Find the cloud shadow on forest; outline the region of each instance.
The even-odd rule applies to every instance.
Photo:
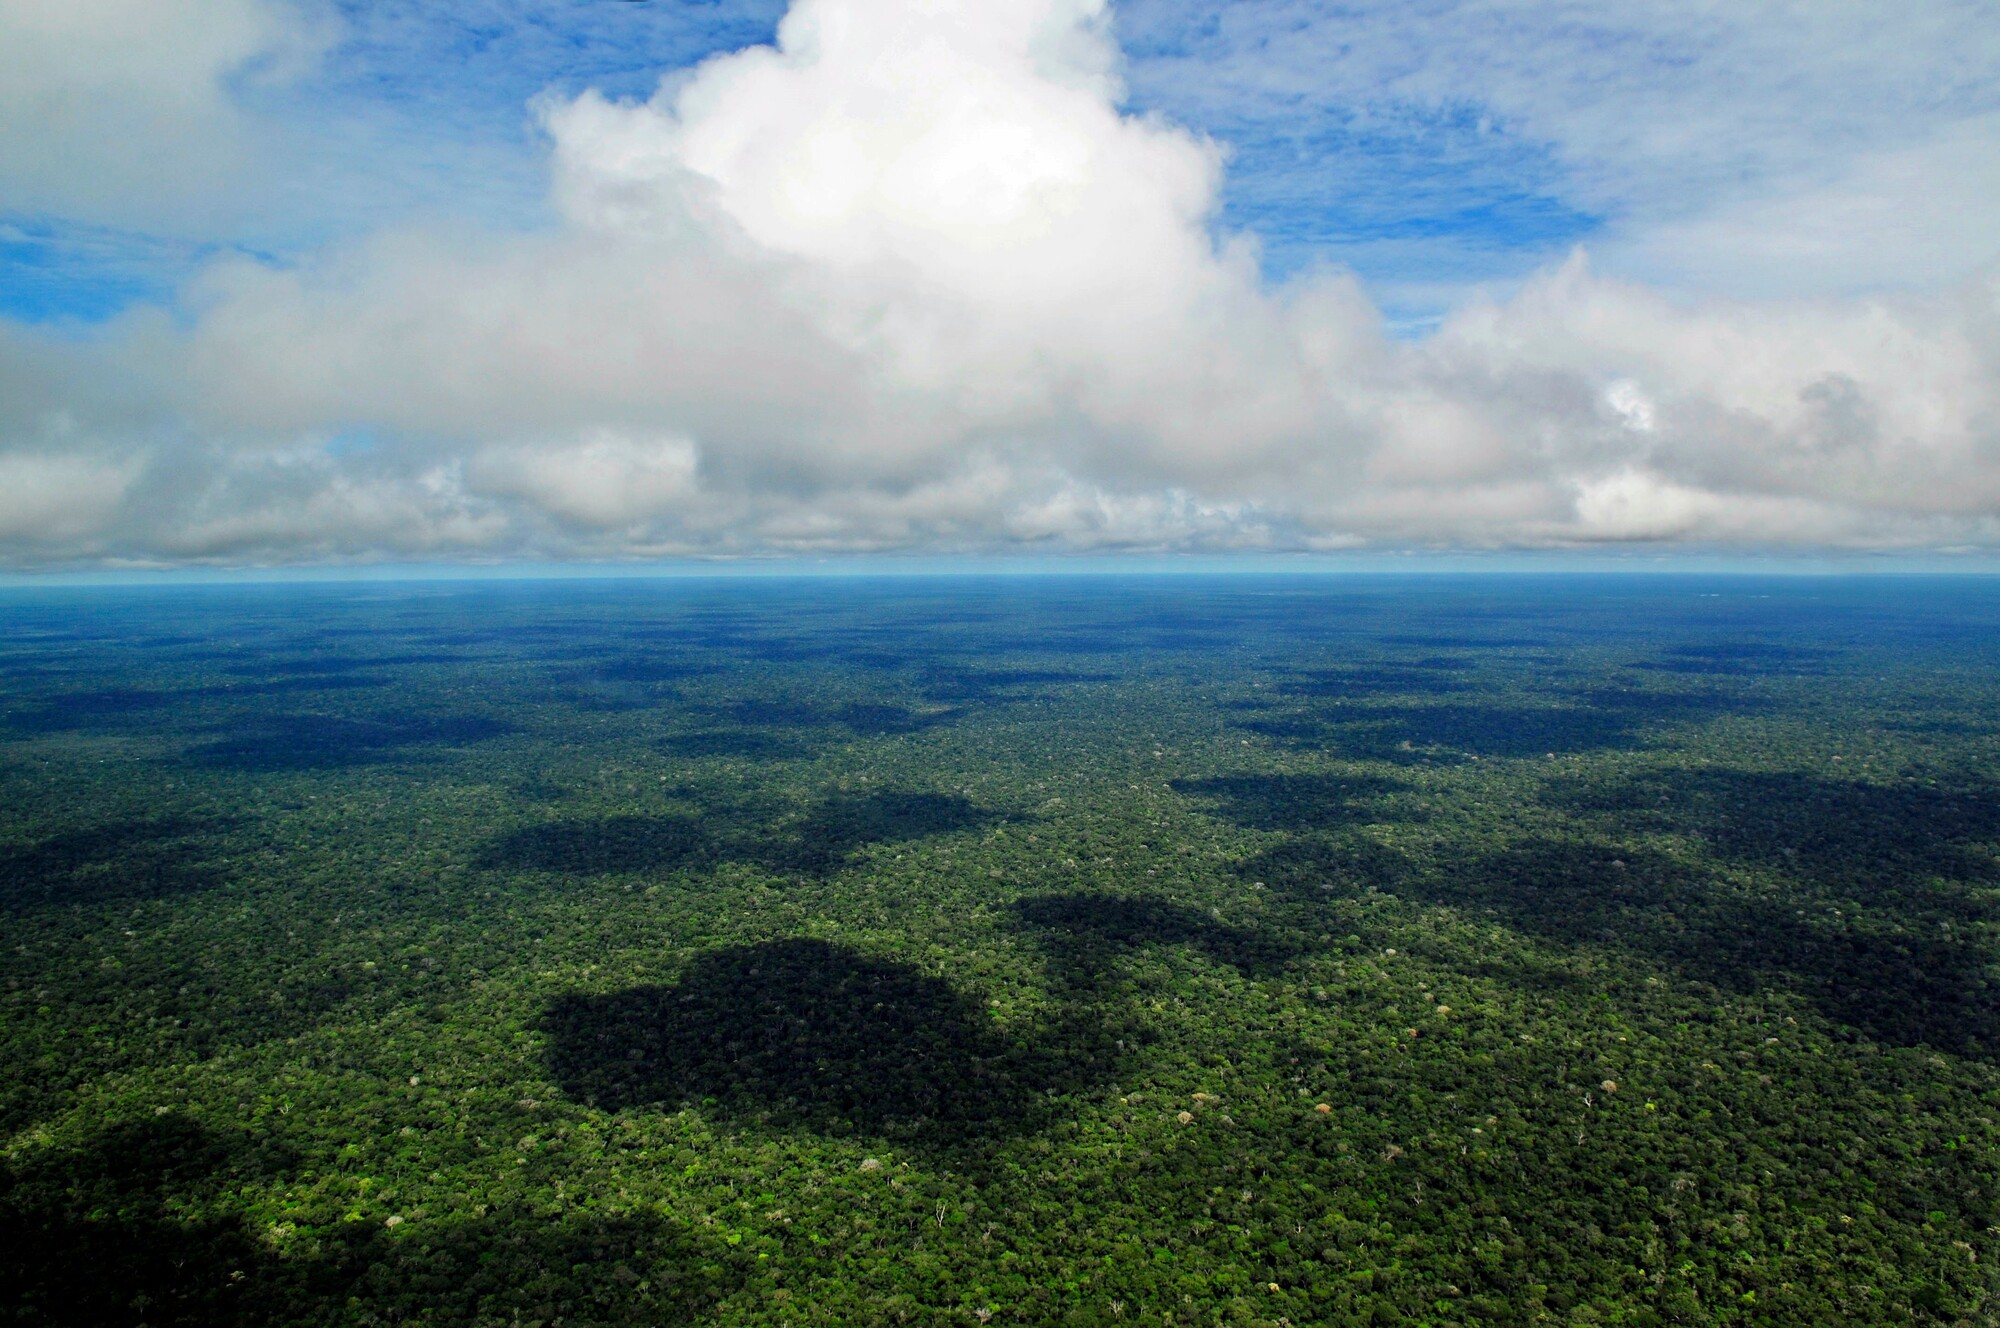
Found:
[[[688,679],[721,672],[723,667],[713,661],[683,658],[665,653],[619,654],[581,667],[558,670],[556,675],[566,686],[566,699],[580,710],[603,713],[629,712],[652,709],[677,703],[682,697],[675,685]]]
[[[1444,650],[1508,650],[1548,648],[1556,642],[1553,636],[1451,634],[1447,633],[1424,634],[1391,634],[1378,638],[1385,644]]]
[[[917,711],[894,705],[858,703],[842,707],[832,713],[832,720],[861,737],[876,737],[915,733],[956,722],[965,712],[957,708],[935,711]]]
[[[1236,728],[1259,734],[1287,748],[1397,764],[1461,761],[1473,757],[1512,759],[1643,746],[1659,725],[1758,708],[1762,702],[1712,689],[1696,693],[1597,688],[1554,695],[1552,704],[1493,701],[1468,701],[1433,704],[1363,704],[1330,713],[1323,709],[1238,721]]]
[[[780,823],[770,835],[747,842],[744,855],[774,870],[818,877],[831,876],[855,853],[870,844],[911,841],[982,827],[1012,818],[977,806],[961,796],[926,792],[882,791],[869,793],[837,793],[817,801],[801,818]]]
[[[709,729],[671,735],[662,741],[662,746],[668,754],[678,757],[699,759],[716,758],[735,758],[761,761],[805,759],[814,753],[810,746],[796,739],[747,729]]]
[[[2000,1061],[2000,991],[1989,976],[2000,956],[1985,936],[1995,910],[1952,876],[1989,880],[1996,864],[1987,846],[2000,836],[2000,801],[1989,788],[1954,790],[1851,784],[1794,774],[1702,770],[1628,781],[1608,789],[1576,782],[1563,799],[1575,809],[1615,815],[1614,839],[1530,839],[1495,853],[1417,861],[1359,836],[1300,834],[1238,868],[1299,902],[1376,887],[1408,899],[1491,916],[1526,935],[1558,944],[1603,946],[1739,994],[1774,986],[1798,992],[1831,1019],[1879,1041]],[[1633,845],[1625,838],[1662,832],[1700,835],[1709,853],[1785,882],[1775,894]]]
[[[64,832],[22,847],[0,849],[0,911],[18,914],[42,908],[159,898],[209,887],[221,881],[222,873],[211,864],[217,853],[211,840],[237,823],[213,818],[168,817],[157,819],[127,819]]]
[[[406,652],[389,654],[333,655],[323,654],[292,658],[266,656],[260,652],[241,651],[218,657],[239,659],[228,671],[238,675],[254,678],[293,676],[354,674],[373,669],[472,662],[477,657],[457,652],[441,651]]]
[[[1192,907],[1153,897],[1070,893],[1027,897],[1012,906],[1018,923],[1048,951],[1056,975],[1068,985],[1086,987],[1099,983],[1115,970],[1117,959],[1130,952],[1151,946],[1188,947],[1219,963],[1226,964],[1251,977],[1264,977],[1280,970],[1300,952],[1290,941],[1260,930],[1229,925]]]
[[[714,662],[653,654],[630,654],[616,657],[583,671],[583,676],[602,682],[645,684],[673,682],[721,672],[722,667]]]
[[[1369,819],[1380,819],[1379,799],[1410,787],[1402,780],[1378,776],[1345,776],[1322,774],[1273,774],[1269,775],[1235,775],[1170,781],[1174,791],[1186,797],[1206,801],[1209,814],[1251,830],[1319,830],[1354,819],[1363,808],[1369,809]]]
[[[1277,691],[1283,696],[1317,698],[1364,697],[1390,695],[1436,695],[1469,690],[1470,684],[1443,671],[1464,666],[1450,662],[1439,668],[1425,661],[1401,661],[1393,663],[1357,665],[1330,669],[1301,670],[1278,686]]]
[[[918,733],[958,721],[965,713],[964,709],[915,710],[901,705],[859,702],[836,706],[769,698],[746,698],[707,708],[719,730],[816,729],[845,728],[856,737],[880,737]]]
[[[12,731],[24,734],[44,734],[68,731],[116,728],[150,720],[186,696],[171,690],[115,687],[79,692],[63,692],[36,698],[8,712],[4,723]]]
[[[259,682],[227,683],[187,688],[114,687],[72,692],[57,692],[28,699],[7,714],[2,722],[8,730],[29,736],[76,731],[115,731],[140,727],[156,731],[169,713],[195,703],[385,687],[390,683],[386,677],[352,673],[286,675]]]
[[[1645,671],[1702,676],[1756,677],[1780,675],[1817,676],[1827,674],[1843,652],[1828,648],[1753,642],[1726,642],[1677,646],[1664,651],[1661,658],[1633,663],[1628,667]]]
[[[255,717],[226,736],[190,747],[186,756],[197,764],[246,773],[280,773],[324,769],[339,769],[398,761],[415,751],[449,749],[504,736],[516,730],[509,722],[481,716],[404,716],[360,719],[306,714]]]
[[[1993,879],[2000,876],[2000,786],[1983,780],[1943,786],[1827,779],[1795,771],[1773,772],[1706,768],[1639,777],[1610,786],[1575,780],[1553,784],[1543,799],[1571,811],[1613,815],[1623,829],[1699,832],[1713,852],[1739,861],[1803,874],[1819,885],[1878,893],[1887,890],[1928,895],[1928,877]]]
[[[491,842],[476,858],[482,869],[593,875],[625,873],[670,872],[713,863],[720,857],[720,848],[710,827],[701,818],[686,814],[652,814],[559,821],[522,828]]]
[[[919,684],[926,696],[934,700],[990,704],[1005,704],[1051,695],[1055,688],[1081,684],[1117,681],[1117,675],[1109,673],[1038,669],[980,669],[939,665],[925,670]]]
[[[856,853],[873,844],[910,841],[977,828],[1011,818],[979,807],[960,796],[925,792],[886,790],[866,793],[838,792],[821,798],[796,815],[762,822],[747,809],[717,805],[699,813],[677,812],[556,821],[517,830],[490,843],[478,856],[478,865],[489,870],[568,873],[572,874],[659,873],[708,868],[726,861],[751,863],[781,875],[826,879],[845,867]]]
[[[552,1076],[570,1098],[613,1110],[640,1106],[695,1106],[737,1126],[890,1137],[919,1146],[950,1148],[1000,1141],[1039,1128],[1047,1119],[1050,1095],[1083,1090],[1109,1077],[1111,1037],[1085,1014],[1023,1032],[1003,1030],[975,997],[916,967],[815,939],[793,939],[712,950],[697,957],[673,984],[562,998],[549,1008],[543,1024]]]
[[[749,1256],[654,1215],[550,1219],[506,1208],[476,1220],[456,1217],[435,1222],[423,1241],[398,1240],[376,1220],[322,1228],[313,1254],[281,1256],[239,1217],[187,1215],[222,1193],[282,1176],[297,1167],[297,1158],[266,1136],[222,1133],[170,1114],[108,1126],[78,1146],[27,1151],[0,1165],[0,1286],[14,1310],[42,1323],[126,1323],[138,1321],[170,1328],[345,1320],[359,1302],[386,1322],[445,1316],[453,1321],[511,1322],[560,1316],[572,1321],[683,1324],[698,1320],[747,1275]]]

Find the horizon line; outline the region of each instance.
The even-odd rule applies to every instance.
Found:
[[[1620,556],[1559,551],[1480,554],[1407,551],[1381,554],[1295,555],[903,556],[862,555],[726,560],[665,560],[645,563],[575,562],[307,564],[238,567],[78,568],[38,572],[0,571],[0,590],[451,583],[496,584],[515,582],[618,581],[903,580],[1171,577],[1397,578],[1513,576],[1846,579],[1897,577],[1977,579],[2000,577],[2000,558],[1985,551],[1956,555],[1856,552],[1754,555],[1690,552]]]

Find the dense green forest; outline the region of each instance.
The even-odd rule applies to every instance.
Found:
[[[1856,1325],[2000,1323],[2000,585],[1976,579],[1242,578],[736,580],[10,590],[0,613],[0,1317],[18,1324],[1399,1324]]]

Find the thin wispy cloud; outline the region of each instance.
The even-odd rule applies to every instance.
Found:
[[[785,553],[1544,547],[1636,543],[1915,549],[1991,546],[2000,528],[2000,275],[1974,212],[1999,198],[1996,46],[1962,5],[1918,5],[1890,31],[1865,14],[1805,24],[1775,13],[1526,4],[1175,7],[1048,0],[798,0],[789,10],[619,5],[305,8],[254,0],[174,11],[173,41],[127,50],[125,0],[94,0],[74,22],[35,29],[45,68],[0,126],[0,184],[16,205],[13,322],[0,329],[0,555],[16,567],[398,559],[647,558]],[[161,246],[156,273],[63,306],[53,254],[87,233]],[[0,30],[28,32],[38,7],[0,0]],[[108,48],[131,66],[123,83],[90,62]]]
[[[1584,4],[1555,0],[1366,0],[1337,8],[1278,0],[1198,7],[1171,0],[1135,0],[1119,10],[1138,98],[1241,146],[1227,195],[1249,222],[1276,206],[1294,221],[1293,259],[1329,252],[1373,266],[1376,236],[1446,239],[1379,263],[1381,277],[1425,283],[1437,264],[1464,271],[1463,248],[1488,251],[1488,271],[1505,274],[1504,251],[1548,252],[1588,238],[1632,276],[1736,294],[1810,294],[1955,275],[2000,256],[2000,240],[1973,220],[2000,202],[1992,165],[2000,100],[2000,44],[1983,4],[1950,0],[1913,6]],[[1739,260],[1725,241],[1776,236]],[[1785,249],[1786,230],[1811,229],[1810,241]]]

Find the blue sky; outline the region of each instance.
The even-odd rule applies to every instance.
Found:
[[[0,571],[831,557],[1335,557],[1733,550],[1810,557],[1987,557],[2000,543],[2000,31],[1987,0],[1713,4],[1668,0],[792,0],[587,0],[0,0]]]

